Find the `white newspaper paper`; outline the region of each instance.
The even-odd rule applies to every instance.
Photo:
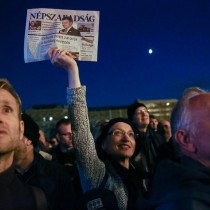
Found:
[[[25,63],[46,60],[48,59],[47,53],[50,48],[56,46],[61,49],[67,50],[71,52],[75,57],[75,59],[82,61],[97,61],[98,44],[99,22],[99,11],[68,10],[54,9],[36,8],[38,9],[28,9],[27,14],[25,31],[24,48],[24,59]],[[69,18],[73,23],[71,27],[65,29],[65,21],[68,22]]]

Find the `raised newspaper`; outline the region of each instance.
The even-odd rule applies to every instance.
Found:
[[[24,59],[25,63],[46,60],[48,59],[47,53],[50,48],[56,46],[61,49],[70,51],[77,60],[84,61],[97,61],[98,44],[99,22],[99,11],[68,10],[54,9],[36,8],[38,9],[28,9],[27,14],[25,31],[24,48]]]

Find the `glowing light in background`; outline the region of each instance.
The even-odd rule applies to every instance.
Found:
[[[153,52],[152,48],[151,50],[150,48],[148,51],[149,54],[152,54]]]

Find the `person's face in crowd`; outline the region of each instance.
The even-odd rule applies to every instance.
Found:
[[[51,138],[50,142],[53,147],[56,147],[58,145],[58,141],[57,141],[56,137],[52,137],[54,138]]]
[[[15,149],[14,158],[15,161],[19,159],[20,158],[26,157],[28,152],[29,148],[29,145],[32,145],[31,139],[30,141],[27,137],[23,136],[24,137],[20,140]],[[33,149],[33,147],[31,146],[30,149],[34,150]]]
[[[208,165],[209,168],[210,166],[207,162],[209,161],[210,163],[210,94],[208,93],[206,94],[202,94],[194,97],[190,99],[189,104],[190,102],[189,108],[191,119],[191,124],[194,124],[191,129],[195,130],[191,132],[190,140],[188,141],[194,145],[196,158],[205,165]]]
[[[149,117],[149,113],[147,109],[144,107],[138,107],[135,111],[133,117],[133,121],[137,126],[138,127],[145,127],[149,125],[149,121],[150,121]]]
[[[156,118],[151,118],[150,121],[150,125],[153,130],[157,131],[158,121]]]
[[[35,21],[31,21],[30,24],[31,26],[35,26]]]
[[[43,143],[43,145],[46,145],[46,141],[47,143],[46,138],[44,132],[41,130],[39,130],[39,135],[40,133],[39,140],[39,141]]]
[[[72,26],[73,22],[66,19],[64,20],[62,20],[62,26],[66,29]]]
[[[170,134],[171,134],[171,126],[170,122],[166,120],[162,120],[161,123],[163,127],[165,133]]]
[[[63,145],[68,146],[66,147],[71,148],[73,147],[72,140],[72,135],[71,124],[61,124],[59,127],[59,131],[57,135],[56,134],[59,143],[61,143]]]
[[[19,107],[16,100],[15,99],[9,92],[3,89],[0,89],[0,154],[7,153],[8,153],[14,150],[19,141],[23,138],[23,132],[24,128],[23,121],[20,121],[19,116]]]
[[[39,134],[40,134],[39,138],[39,142],[44,146],[46,150],[50,149],[51,146],[47,140],[44,132],[45,131],[39,130]]]
[[[134,154],[136,142],[135,141],[135,135],[130,125],[126,123],[122,122],[117,122],[110,128],[108,134],[106,138],[103,142],[102,148],[106,151],[107,154],[116,159],[120,159],[129,158]]]

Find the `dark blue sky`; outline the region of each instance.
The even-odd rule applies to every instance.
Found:
[[[59,0],[11,0],[9,1],[1,1],[0,5],[1,11],[0,17],[1,21],[1,30],[0,77],[6,78],[10,81],[21,96],[24,108],[28,108],[34,105],[47,104],[66,104],[66,96],[67,76],[65,71],[51,65],[50,60],[46,61],[24,64],[23,52],[26,12],[27,8],[52,8],[78,10],[95,10],[100,11],[100,23],[98,53],[98,62],[79,62],[80,74],[82,83],[87,85],[87,98],[89,107],[128,105],[138,98],[144,100],[172,98],[178,98],[185,87],[198,86],[210,90],[210,0],[122,0],[109,1],[95,0],[79,0],[75,1]],[[149,56],[148,52],[149,47],[153,49],[154,53]]]

